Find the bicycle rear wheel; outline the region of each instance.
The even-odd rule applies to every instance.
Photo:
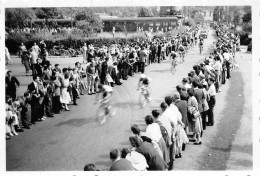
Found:
[[[139,104],[140,108],[144,108],[146,106],[146,102],[145,95],[142,93],[140,93],[139,100]]]
[[[99,125],[103,125],[105,123],[106,119],[106,115],[105,108],[103,106],[99,106],[97,110],[96,117],[96,121],[98,124]]]

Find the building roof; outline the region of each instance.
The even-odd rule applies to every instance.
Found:
[[[103,18],[102,21],[134,21],[132,20],[139,21],[147,21],[162,20],[176,20],[179,18],[175,17],[143,17],[131,18],[127,17],[129,18],[111,18],[113,19],[109,18]]]

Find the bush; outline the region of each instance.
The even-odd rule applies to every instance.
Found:
[[[192,18],[185,20],[185,21],[184,25],[187,26],[192,27],[196,27],[196,21],[195,23],[194,19],[190,19]]]
[[[42,40],[44,40],[46,44],[47,50],[53,49],[53,46],[62,46],[66,49],[71,48],[78,49],[82,47],[84,42],[88,44],[92,44],[95,46],[100,47],[104,45],[110,45],[118,43],[119,44],[123,44],[129,42],[136,42],[137,40],[142,41],[146,40],[146,36],[145,33],[141,32],[128,33],[126,38],[126,33],[122,32],[116,33],[114,39],[112,33],[108,32],[98,33],[91,35],[87,39],[80,31],[74,32],[69,33],[64,31],[64,32],[56,34],[52,34],[46,31],[45,33],[24,34],[14,35],[9,35],[5,42],[8,49],[10,53],[15,54],[19,49],[20,43],[24,43],[27,49],[31,48],[33,46],[34,42],[38,43]],[[154,37],[160,38],[171,35],[177,35],[177,33],[181,33],[188,29],[187,25],[173,30],[166,33],[159,32],[154,34]]]

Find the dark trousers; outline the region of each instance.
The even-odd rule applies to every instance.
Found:
[[[106,75],[102,75],[101,74],[100,79],[101,84],[105,85],[104,84],[106,79]]]
[[[16,99],[16,90],[11,91],[7,90],[6,91],[7,93],[6,94],[10,96],[12,99],[12,101],[15,101]]]
[[[213,127],[214,123],[214,112],[213,114],[214,107],[210,107],[208,111],[208,123],[210,123]]]
[[[161,57],[161,53],[162,52],[158,53],[157,54],[158,63],[160,63],[161,59],[160,55]]]
[[[139,71],[142,73],[144,73],[145,69],[145,62],[140,62],[139,65],[139,69],[140,67]]]
[[[134,62],[133,65],[133,72],[136,73],[138,68],[138,66],[137,62]]]
[[[122,69],[122,79],[127,80],[128,78],[128,71],[129,71],[127,67],[126,67]]]
[[[44,101],[46,114],[47,116],[51,116],[53,114],[52,105],[52,98],[50,97],[45,97],[45,100]]]
[[[73,103],[76,104],[76,102],[78,95],[76,88],[76,87],[73,86],[71,92],[72,90],[72,93]],[[93,89],[92,91],[94,91]]]
[[[204,130],[206,130],[206,121],[207,113],[209,112],[205,111],[203,112],[201,112],[202,122],[203,131]]]
[[[221,80],[222,80],[222,84],[225,84],[226,80],[226,72],[224,68],[222,71]]]
[[[28,117],[28,113],[23,111],[22,109],[21,113],[21,117],[22,125],[25,127],[29,126],[28,123],[29,125]]]
[[[228,62],[226,62],[227,72],[227,79],[229,79],[231,77],[230,72],[230,63]]]
[[[37,74],[35,66],[37,64],[31,64],[32,75],[36,75]]]
[[[215,104],[216,103],[215,96],[211,96],[209,102],[208,100],[209,109],[207,115],[208,113],[208,123],[212,124],[213,126],[214,124],[214,111],[213,113]]]
[[[42,102],[43,103],[39,104],[39,109],[38,113],[39,113],[38,119],[42,118],[45,114],[44,112],[45,108],[45,104]]]
[[[31,122],[33,123],[37,121],[39,117],[39,105],[36,103],[35,103],[31,105]]]
[[[175,145],[176,147],[176,143],[174,140],[170,146],[169,147],[170,152],[169,150],[170,158],[170,163],[169,170],[172,170],[173,168],[173,164],[175,160],[176,149]]]
[[[53,108],[53,112],[56,113],[60,113],[61,107],[60,96],[54,96],[53,99],[53,106],[52,106]]]
[[[152,53],[151,56],[151,62],[154,63],[156,58],[156,53]]]

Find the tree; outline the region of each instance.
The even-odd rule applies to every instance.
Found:
[[[219,10],[220,10],[218,6],[216,6],[213,13],[213,20],[215,21],[219,21],[220,16],[219,15]]]
[[[57,8],[34,8],[35,12],[36,15],[38,19],[61,19],[63,17],[61,13],[62,12],[59,12]]]
[[[196,21],[195,23],[194,19],[190,18],[189,19],[185,21],[184,25],[187,26],[192,27],[196,27]]]
[[[71,27],[73,27],[73,19],[75,19],[76,14],[83,11],[84,10],[83,8],[71,7],[66,7],[64,8],[57,8],[58,12],[62,15],[63,18],[68,18],[68,16],[71,20]]]
[[[141,7],[139,14],[138,12],[138,17],[149,17],[154,16],[152,10],[148,8],[143,7],[142,9]]]
[[[18,28],[22,28],[29,25],[31,19],[35,18],[35,14],[33,10],[29,8],[8,8],[6,9],[5,18],[5,25],[8,27],[15,28],[20,27]]]
[[[95,14],[92,10],[87,10],[89,11],[83,11],[76,14],[75,18],[76,22],[76,26],[83,31],[83,34],[89,36],[89,34],[95,31],[97,31],[101,30],[103,26],[100,17]]]
[[[242,20],[243,18],[243,22],[247,23],[251,22],[251,20],[252,14],[251,16],[251,11],[247,13],[243,16]]]

